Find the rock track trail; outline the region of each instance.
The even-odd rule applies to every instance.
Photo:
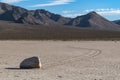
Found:
[[[85,59],[93,58],[99,56],[102,52],[102,50],[89,48],[85,48],[75,47],[68,47],[70,48],[77,49],[78,51],[78,49],[82,50],[86,50],[89,52],[85,53],[81,54],[83,55],[79,55],[66,59],[56,62],[48,63],[42,64],[45,66],[41,69],[46,70],[44,69],[54,68],[54,67],[63,65],[74,61],[79,61]],[[74,53],[73,52],[73,54],[74,54]]]

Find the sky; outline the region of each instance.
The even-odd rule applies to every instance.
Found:
[[[66,17],[74,17],[83,15],[88,13],[92,11],[95,11],[96,12],[107,19],[113,21],[111,20],[116,20],[120,19],[120,0],[0,0],[0,2],[8,3],[16,6],[20,6],[27,9],[31,10],[40,9],[44,9],[56,14],[59,14]]]

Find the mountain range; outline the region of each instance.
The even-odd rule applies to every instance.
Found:
[[[99,37],[104,35],[108,35],[104,38],[106,38],[111,35],[111,33],[117,34],[115,38],[118,38],[118,34],[120,31],[120,22],[119,20],[115,21],[110,21],[106,19],[100,15],[95,12],[94,11],[84,15],[75,17],[76,18],[71,18],[60,16],[62,15],[52,13],[43,9],[32,10],[28,10],[21,7],[11,5],[4,3],[0,3],[0,39],[7,39],[11,38],[11,39],[17,36],[18,39],[22,39],[22,37],[23,35],[25,39],[25,34],[27,38],[29,34],[29,39],[34,33],[34,37],[39,38],[39,39],[44,37],[46,37],[42,35],[46,35],[49,34],[49,37],[46,38],[49,39],[52,34],[52,37],[64,37],[64,39],[66,35],[68,37],[75,38],[73,37],[82,38],[78,35],[84,34],[84,38],[90,37],[90,36],[95,37],[97,37],[99,33]],[[88,36],[86,35],[90,34],[92,35]],[[70,36],[68,35],[72,35],[72,37]],[[37,31],[38,33],[38,34],[36,33]],[[113,34],[111,37],[113,36],[114,38]],[[18,35],[13,35],[16,34]],[[97,32],[97,34],[95,33]],[[4,38],[3,36],[4,34]],[[84,33],[81,33],[82,32]],[[63,33],[65,34],[62,34]],[[105,34],[102,34],[103,33]],[[100,35],[101,34],[103,35]],[[8,37],[5,37],[6,36]]]

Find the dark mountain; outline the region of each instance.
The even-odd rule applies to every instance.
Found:
[[[22,23],[35,24],[39,25],[40,24],[49,25],[53,25],[58,24],[62,25],[70,21],[72,19],[68,18],[65,18],[60,15],[48,12],[48,11],[42,9],[38,10],[33,11],[35,10],[26,12],[16,21]]]
[[[65,25],[70,25],[79,27],[88,28],[101,30],[120,30],[119,27],[120,29],[120,26],[110,21],[109,21],[101,16],[95,12],[91,12],[87,14],[82,16],[77,16],[79,17],[74,18],[69,22]]]
[[[52,13],[43,9],[39,10],[37,10],[35,11],[35,15],[34,16],[39,19],[42,17],[43,17],[43,21],[44,20],[48,20],[47,19],[47,18],[55,22],[59,24],[63,24],[62,25],[70,21],[71,19],[72,18],[67,18],[57,14]],[[46,18],[44,19],[45,16]],[[47,21],[47,22],[48,22],[49,21]]]
[[[28,10],[20,7],[7,4],[3,3],[0,3],[0,20],[9,21],[11,21],[15,23],[31,24],[34,25],[46,25],[50,27],[51,26],[55,26],[53,25],[60,26],[58,25],[65,26],[71,26],[79,28],[89,29],[98,30],[105,30],[120,31],[120,25],[118,25],[110,21],[109,21],[101,16],[95,12],[91,12],[87,14],[82,16],[78,16],[75,18],[67,18],[57,14],[52,13],[43,9],[35,10]]]
[[[29,11],[22,14],[22,16],[15,22],[22,23],[31,24],[35,24],[40,25],[38,24],[49,25],[56,24],[56,22],[49,18],[50,17],[45,14],[41,12],[44,10],[36,10],[34,11]],[[47,11],[46,10],[46,12],[47,12]]]
[[[41,24],[48,25],[61,24],[59,25],[63,24],[62,25],[68,22],[69,20],[70,22],[70,18],[65,18],[60,15],[48,12],[48,11],[42,9],[38,10],[34,10],[30,11],[32,10],[27,10],[23,8],[17,6],[13,6],[8,4],[2,3],[0,3],[0,20],[11,21],[18,23],[34,24],[38,24],[36,25]]]
[[[22,14],[20,18],[19,18],[14,22],[21,23],[34,24],[40,23],[41,24],[43,23],[39,20],[36,20],[32,13],[33,12],[26,12]]]
[[[15,6],[9,5],[4,3],[0,3],[0,20],[11,21],[15,21],[20,18],[23,13],[27,12],[27,10],[23,8]]]
[[[120,20],[114,20],[116,21],[112,21],[115,23],[119,25],[120,25]]]

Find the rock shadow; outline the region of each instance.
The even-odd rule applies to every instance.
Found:
[[[31,70],[29,69],[24,69],[18,68],[8,67],[10,68],[6,68],[4,69],[13,70]]]
[[[6,68],[4,69],[13,70],[29,70],[33,69],[37,69],[39,68],[34,68],[24,69],[18,68],[8,67],[10,68]]]
[[[6,68],[4,69],[13,70],[23,70],[19,68],[15,68],[9,67],[10,68]]]

